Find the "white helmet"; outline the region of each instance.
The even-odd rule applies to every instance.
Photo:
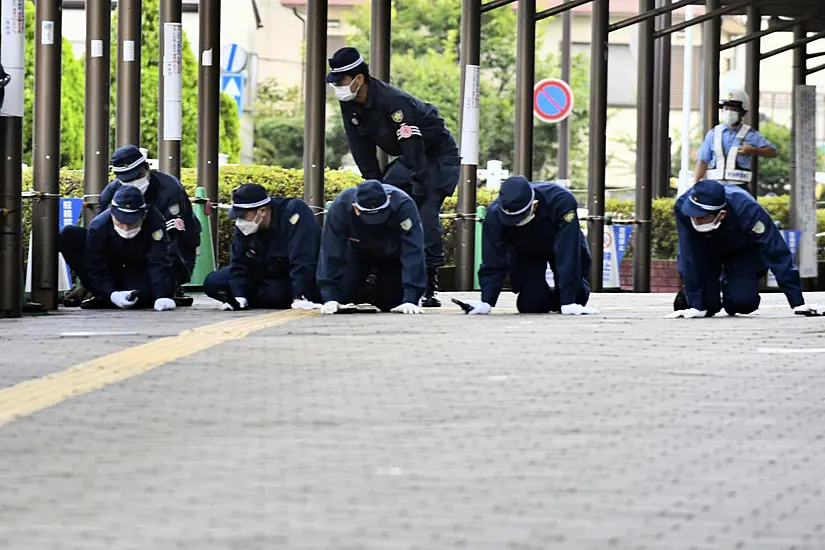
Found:
[[[731,105],[740,107],[745,111],[749,111],[749,98],[746,92],[742,90],[735,89],[730,91],[726,94],[719,98],[719,106],[723,107],[727,105]]]

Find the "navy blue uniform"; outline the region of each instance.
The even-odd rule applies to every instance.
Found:
[[[577,303],[585,306],[589,298],[589,286],[587,279],[591,264],[591,257],[576,214],[577,204],[572,194],[557,184],[545,182],[532,182],[538,204],[533,221],[521,226],[509,226],[502,224],[499,218],[501,206],[498,198],[491,204],[483,223],[482,236],[482,264],[479,270],[479,280],[483,302],[495,306],[508,273],[513,291],[518,293],[517,308],[521,313],[546,313],[550,311],[560,311],[562,305]],[[548,261],[553,271],[556,287],[551,290],[546,281],[546,268]]]
[[[177,286],[188,283],[193,272],[200,241],[201,225],[193,213],[192,206],[184,188],[175,177],[161,172],[151,171],[149,177],[149,185],[144,194],[145,203],[155,207],[165,220],[170,241],[169,254]],[[101,194],[97,212],[101,213],[108,208],[115,193],[123,184],[118,179],[107,185]]]
[[[689,193],[682,195],[674,205],[679,243],[678,268],[684,283],[687,300],[690,307],[714,315],[723,308],[730,314],[747,314],[757,310],[760,304],[759,289],[760,280],[770,268],[792,308],[804,304],[799,273],[793,262],[792,254],[769,215],[748,192],[733,186],[724,186],[727,215],[716,230],[704,234],[695,230],[689,217],[682,213],[682,204],[688,199]]]
[[[321,298],[315,279],[321,235],[321,229],[308,206],[301,199],[270,197],[271,217],[269,227],[260,229],[251,235],[245,235],[236,227],[231,248],[231,265],[208,275],[203,283],[204,293],[217,300],[232,303],[236,297],[246,298],[252,308],[288,309],[293,300],[304,297],[310,301],[319,302]]]
[[[364,178],[380,180],[402,189],[414,199],[419,210],[425,234],[427,268],[438,268],[444,265],[442,230],[439,214],[444,198],[453,194],[460,174],[460,159],[455,141],[440,116],[437,108],[377,79],[369,78],[366,101],[363,105],[353,101],[340,103],[350,150]],[[397,158],[382,172],[376,157],[376,147]]]
[[[372,225],[363,222],[354,210],[356,188],[346,189],[335,200],[329,210],[322,234],[322,241],[317,273],[317,279],[324,301],[336,301],[342,304],[353,303],[371,303],[386,312],[403,303],[417,304],[424,292],[426,283],[423,230],[418,212],[412,199],[400,189],[385,184],[384,188],[389,195],[391,213],[386,222]],[[374,282],[367,282],[374,276]]]
[[[174,293],[174,282],[168,254],[169,239],[166,231],[164,218],[156,209],[150,206],[144,219],[139,234],[131,239],[125,239],[119,236],[114,228],[111,211],[107,210],[97,215],[91,222],[87,234],[85,265],[89,283],[87,290],[96,296],[107,300],[114,291],[138,290],[140,293],[136,308],[151,308],[157,298],[172,298]]]

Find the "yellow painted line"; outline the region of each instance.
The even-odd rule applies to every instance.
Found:
[[[168,337],[130,348],[90,361],[79,364],[66,370],[28,381],[0,390],[0,426],[22,417],[42,410],[64,401],[147,372],[157,367],[232,340],[241,339],[256,331],[277,326],[296,319],[318,315],[318,311],[306,310],[288,310],[237,319],[205,326],[185,331],[176,336]]]

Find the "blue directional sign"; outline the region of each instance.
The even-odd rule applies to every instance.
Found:
[[[239,118],[242,117],[243,111],[243,91],[245,83],[245,75],[236,73],[223,73],[221,76],[221,91],[231,96],[235,101],[238,107],[238,114]]]
[[[237,44],[233,43],[222,46],[220,54],[221,56],[220,62],[221,69],[223,72],[234,73],[238,73],[246,67],[248,56],[246,50]]]

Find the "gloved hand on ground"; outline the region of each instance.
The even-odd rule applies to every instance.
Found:
[[[113,304],[119,308],[124,309],[128,309],[134,306],[137,302],[137,298],[129,299],[129,295],[135,291],[133,290],[127,290],[125,291],[115,291],[110,295],[110,299]]]
[[[795,307],[793,310],[795,314],[803,315],[816,316],[825,316],[825,306],[821,305],[813,304],[805,304]]]
[[[237,308],[230,303],[223,303],[220,307],[221,311],[233,311],[237,309],[239,310],[248,309],[248,302],[246,298],[238,297],[234,299],[237,302],[238,306]]]
[[[486,315],[490,313],[492,308],[488,303],[482,301],[474,300],[469,300],[465,303],[472,308],[468,313],[468,315]]]
[[[595,315],[601,313],[596,309],[591,307],[583,306],[579,304],[574,303],[570,304],[562,305],[561,310],[561,315]]]
[[[701,311],[694,308],[690,308],[685,310],[676,311],[666,316],[666,318],[671,319],[683,318],[686,319],[702,318],[706,316],[707,311]]]
[[[321,308],[321,313],[326,315],[327,314],[333,314],[337,312],[340,306],[340,304],[336,301],[332,300],[332,301],[325,302]]]
[[[154,307],[155,310],[160,312],[161,311],[173,310],[176,308],[176,304],[174,300],[169,298],[159,298],[155,300]]]
[[[320,309],[324,306],[322,304],[318,304],[308,300],[303,297],[302,298],[294,300],[290,307],[293,309],[311,310],[314,309]]]
[[[409,314],[424,314],[425,312],[423,309],[414,304],[410,303],[404,303],[390,310],[394,313]]]

